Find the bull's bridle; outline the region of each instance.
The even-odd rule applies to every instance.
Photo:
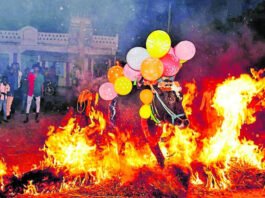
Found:
[[[171,118],[171,124],[175,125],[173,124],[175,124],[175,120],[177,119],[181,121],[182,122],[185,120],[180,117],[185,116],[185,114],[181,113],[183,114],[176,114],[172,111],[171,110],[163,101],[160,97],[158,93],[152,85],[150,85],[151,88],[156,97],[162,106]],[[155,117],[153,111],[154,111],[154,107],[152,107],[152,112],[153,116],[152,114],[151,117],[156,123],[158,119]]]

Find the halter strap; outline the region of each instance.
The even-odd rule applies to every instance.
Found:
[[[151,86],[151,87],[155,94],[157,98],[163,107],[166,111],[171,117],[171,121],[173,122],[170,122],[174,125],[176,119],[178,119],[183,120],[179,117],[186,115],[182,113],[183,114],[176,114],[172,111],[167,106],[160,97],[157,91]]]
[[[153,106],[153,103],[151,106],[151,120],[153,120],[156,124],[160,124],[161,122],[156,116],[154,112],[155,110]]]

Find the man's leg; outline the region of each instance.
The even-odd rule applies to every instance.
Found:
[[[6,114],[9,119],[10,117],[11,112],[11,108],[13,101],[14,97],[13,96],[9,96],[7,97],[6,108]]]
[[[25,113],[26,109],[27,99],[27,94],[23,93],[22,98],[21,109],[21,113]]]
[[[7,119],[7,112],[6,111],[7,107],[6,109],[7,103],[6,99],[5,101],[4,99],[2,106],[3,104],[3,112],[4,118],[3,116],[4,120],[3,118],[4,122],[8,122]]]
[[[39,118],[38,120],[39,116],[40,108],[41,97],[39,96],[37,97],[36,98],[36,112],[35,121],[38,122],[39,122]]]
[[[1,112],[3,108],[2,109],[3,103],[5,101],[1,100],[0,100],[0,112]],[[1,119],[0,122],[1,124]]]
[[[26,120],[25,118],[24,123],[28,123],[29,119],[29,114],[32,101],[33,97],[34,96],[27,96],[27,100],[26,115]]]

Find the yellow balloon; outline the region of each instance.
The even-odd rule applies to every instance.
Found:
[[[140,108],[139,113],[141,118],[146,119],[150,118],[150,117],[152,113],[152,111],[150,105],[144,105]]]
[[[117,78],[117,79],[114,84],[114,88],[116,92],[120,95],[127,95],[131,92],[133,85],[132,87],[132,83],[131,80],[126,77],[121,77]]]
[[[188,61],[186,60],[180,60],[181,65],[182,64]]]
[[[148,37],[146,42],[146,46],[147,50],[151,57],[160,58],[167,54],[171,47],[171,40],[169,35],[164,31],[160,30],[155,30],[157,31],[153,31]]]

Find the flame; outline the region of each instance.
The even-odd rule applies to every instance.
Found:
[[[5,163],[3,159],[1,160],[0,158],[0,188],[1,190],[4,186],[3,181],[4,183],[3,179],[3,176],[7,174],[7,168]]]
[[[204,139],[204,147],[202,152],[200,156],[200,160],[207,164],[209,164],[213,162],[224,161],[227,166],[233,157],[243,162],[249,163],[254,166],[258,168],[263,168],[262,158],[264,157],[264,153],[251,141],[244,140],[239,140],[240,130],[243,124],[249,120],[249,119],[253,119],[253,111],[248,109],[248,105],[251,101],[253,97],[259,93],[264,87],[265,80],[257,81],[253,80],[249,75],[242,75],[237,79],[230,79],[226,80],[223,84],[218,86],[214,98],[214,108],[217,110],[218,114],[224,118],[223,122],[220,128],[218,128],[216,134],[209,139]]]
[[[217,87],[213,100],[213,107],[215,108],[219,115],[223,117],[223,121],[220,127],[216,129],[216,132],[214,136],[208,139],[203,139],[203,148],[199,156],[199,160],[208,167],[214,167],[215,173],[214,175],[212,170],[207,170],[206,172],[208,176],[208,182],[207,186],[210,188],[225,188],[232,185],[229,180],[228,175],[232,165],[236,163],[239,166],[249,165],[258,169],[264,169],[264,164],[263,160],[265,152],[255,145],[253,141],[244,139],[239,139],[241,128],[244,123],[251,123],[256,120],[252,115],[256,112],[247,107],[255,96],[263,90],[264,90],[265,84],[265,79],[261,79],[257,81],[253,79],[247,74],[243,74],[238,78],[231,78],[226,80]],[[222,164],[222,166],[218,166],[219,163]]]
[[[196,140],[199,136],[199,133],[198,133],[193,130],[189,128],[182,130],[181,130],[176,126],[165,124],[163,128],[162,141],[160,144],[161,148],[162,146],[162,151],[167,160],[166,159],[167,164],[181,164],[181,165],[186,167],[190,167],[190,164],[193,160],[195,158],[194,153],[196,152],[197,148],[197,144]]]
[[[244,73],[239,78],[231,77],[214,87],[215,92],[207,102],[211,103],[218,115],[211,116],[213,125],[203,130],[211,130],[212,136],[201,136],[202,131],[199,126],[195,129],[191,126],[185,129],[180,129],[169,124],[163,124],[159,145],[165,158],[165,169],[158,169],[157,161],[150,148],[148,143],[140,137],[135,137],[135,133],[126,128],[120,129],[109,124],[104,113],[92,107],[88,113],[85,127],[81,127],[79,116],[72,114],[67,120],[65,126],[57,128],[50,126],[44,146],[41,150],[45,153],[44,159],[40,164],[41,169],[54,168],[57,175],[63,175],[62,182],[58,185],[50,188],[49,193],[60,191],[65,192],[92,184],[100,184],[108,180],[117,179],[123,184],[136,178],[138,173],[145,168],[154,172],[158,172],[166,178],[174,178],[169,168],[180,165],[191,173],[190,181],[191,185],[201,185],[209,189],[224,189],[234,186],[231,174],[235,168],[250,167],[259,170],[265,170],[264,156],[265,152],[252,141],[241,137],[241,129],[244,124],[250,124],[256,121],[255,113],[265,107],[264,97],[265,93],[265,78],[252,70],[254,78]],[[187,91],[183,99],[183,106],[188,117],[192,117],[195,110],[193,103],[197,95],[197,89],[195,81],[184,84]],[[39,192],[40,190],[33,181],[29,181],[23,194],[39,195],[48,191]],[[0,186],[3,190],[3,176],[6,175],[7,169],[4,160],[0,160]],[[13,167],[14,175],[18,175],[19,167]],[[154,183],[160,183],[149,179]]]
[[[29,181],[29,184],[28,184],[26,189],[24,190],[23,194],[28,195],[35,195],[35,196],[40,194],[38,193],[36,187],[33,183],[33,181]]]
[[[181,164],[184,167],[190,169],[192,174],[190,182],[195,185],[204,185],[210,189],[226,188],[232,185],[229,175],[232,165],[243,166],[247,165],[259,169],[264,169],[264,164],[263,160],[265,153],[252,141],[239,138],[242,125],[255,122],[255,115],[256,109],[248,106],[254,97],[259,96],[264,89],[265,79],[253,79],[248,75],[244,74],[237,78],[229,78],[217,86],[214,96],[212,99],[213,107],[219,115],[211,118],[220,120],[212,120],[219,123],[212,130],[214,135],[200,140],[200,133],[190,127],[180,130],[178,127],[167,124],[163,124],[163,132],[159,144],[163,153],[166,158],[166,166]],[[131,137],[131,132],[110,127],[102,112],[92,108],[88,118],[88,123],[86,127],[81,128],[75,118],[70,118],[66,126],[56,129],[51,126],[43,150],[46,156],[42,164],[43,167],[52,167],[65,173],[63,182],[60,189],[63,191],[71,188],[75,188],[77,184],[82,185],[89,183],[99,183],[108,179],[119,178],[122,183],[131,180],[136,172],[142,167],[145,166],[151,169],[156,167],[157,162],[148,145],[146,144],[139,146],[135,137]],[[192,116],[192,104],[197,94],[195,81],[185,84],[187,92],[183,100],[183,106],[188,116]],[[204,173],[207,177],[206,182],[201,178],[197,168],[192,165],[195,161],[202,164]],[[76,179],[70,179],[73,175]]]
[[[191,106],[197,94],[197,89],[195,81],[191,82],[189,82],[184,85],[186,86],[184,86],[187,90],[186,94],[184,95],[182,104],[184,109],[185,109],[186,116],[190,116],[192,113],[192,108]]]
[[[46,156],[42,164],[43,167],[52,167],[65,172],[72,176],[78,177],[84,173],[86,182],[80,182],[82,183],[91,182],[96,183],[119,176],[123,182],[127,181],[133,174],[133,170],[147,165],[151,167],[155,165],[156,163],[155,159],[147,145],[137,149],[136,148],[134,143],[129,141],[126,135],[118,138],[115,133],[123,134],[123,133],[115,130],[109,131],[106,128],[107,125],[102,112],[93,109],[90,113],[89,118],[89,123],[87,127],[81,128],[74,117],[69,120],[67,125],[56,130],[53,126],[48,133],[48,137],[42,150],[45,152]],[[63,182],[61,189],[76,186],[72,183]],[[122,149],[120,146],[124,145]]]

